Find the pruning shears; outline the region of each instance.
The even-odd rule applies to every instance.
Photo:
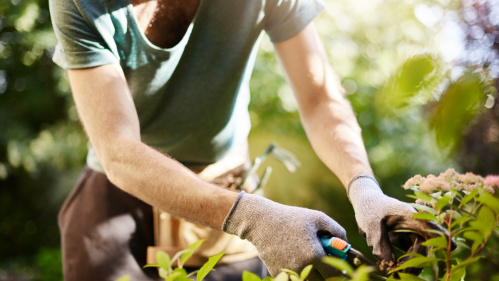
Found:
[[[355,267],[359,267],[361,265],[373,266],[377,269],[378,267],[375,262],[374,262],[368,258],[359,251],[353,248],[349,243],[342,239],[337,237],[329,237],[331,238],[322,237],[321,240],[323,246],[327,254],[330,256],[336,257],[346,261],[351,265]],[[370,275],[377,280],[387,280],[387,278],[377,274]]]

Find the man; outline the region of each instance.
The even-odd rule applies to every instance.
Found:
[[[76,106],[91,145],[86,167],[79,183],[62,208],[59,219],[61,231],[65,280],[112,280],[127,274],[134,280],[154,279],[156,273],[143,270],[147,246],[153,245],[151,205],[177,218],[235,235],[250,242],[257,249],[252,256],[223,265],[215,272],[220,280],[230,280],[246,269],[261,273],[263,266],[255,257],[257,253],[273,277],[283,268],[298,271],[308,264],[315,265],[309,280],[321,280],[333,274],[333,270],[320,262],[325,253],[318,238],[323,235],[345,238],[345,230],[332,219],[318,211],[282,205],[256,195],[220,188],[202,179],[197,173],[246,148],[246,138],[250,127],[247,109],[249,95],[248,84],[261,32],[265,31],[273,42],[277,55],[298,102],[302,122],[314,149],[321,159],[342,182],[353,205],[359,227],[378,258],[394,260],[387,233],[386,218],[393,216],[409,217],[413,210],[409,205],[384,195],[373,177],[356,119],[339,83],[327,61],[326,55],[312,21],[324,6],[319,0],[202,0],[107,0],[50,0],[50,6],[54,29],[59,41],[53,60],[67,70]]]

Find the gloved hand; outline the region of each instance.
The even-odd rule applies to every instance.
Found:
[[[392,245],[395,245],[406,253],[418,253],[423,255],[427,255],[427,247],[420,244],[430,238],[438,236],[438,234],[426,232],[425,229],[433,229],[438,230],[445,234],[445,230],[435,224],[428,221],[414,219],[411,215],[417,211],[408,204],[385,195],[381,190],[376,180],[369,176],[361,175],[352,179],[347,190],[349,198],[353,206],[357,223],[359,228],[359,232],[367,239],[367,243],[373,250],[373,254],[379,261],[391,261],[396,262],[396,256]],[[404,271],[408,273],[416,274],[422,270],[412,268]],[[411,230],[417,233],[395,233],[394,230]]]
[[[341,274],[331,267],[321,262],[321,258],[327,255],[319,238],[325,235],[346,239],[346,232],[341,226],[328,216],[321,212],[304,208],[283,205],[256,195],[242,192],[225,219],[223,226],[223,231],[236,235],[251,242],[257,249],[270,274],[275,277],[282,269],[289,269],[299,273],[305,266],[312,264],[314,268],[307,279],[312,281],[325,279],[335,275],[337,276]]]

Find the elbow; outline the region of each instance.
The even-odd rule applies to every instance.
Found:
[[[126,191],[127,187],[127,176],[132,165],[131,159],[133,159],[133,151],[131,148],[132,145],[126,141],[116,141],[109,145],[94,147],[97,157],[109,181],[121,189]]]
[[[114,149],[110,149],[103,152],[101,150],[98,157],[102,167],[109,181],[115,185],[121,188],[121,174],[119,171],[119,163],[124,162],[120,158],[119,152],[114,151]]]

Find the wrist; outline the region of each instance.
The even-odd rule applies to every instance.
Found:
[[[372,180],[378,187],[379,189],[379,184],[375,178],[373,176],[365,174],[358,174],[351,178],[347,186],[347,196],[350,196],[350,191],[352,188],[352,186],[358,186],[359,184],[360,183],[355,184],[357,180],[358,181],[363,181],[363,179],[365,179]]]
[[[377,181],[373,176],[367,175],[355,175],[350,181],[347,187],[347,195],[352,204],[352,205],[363,204],[367,203],[371,201],[376,201],[378,197],[383,196],[384,194],[381,189]]]
[[[251,243],[251,238],[253,230],[257,230],[264,226],[271,221],[278,222],[280,213],[279,211],[283,205],[274,202],[261,196],[248,193],[242,191],[232,206],[231,210],[227,214],[222,226],[222,231],[239,236],[242,239],[248,239]]]
[[[241,191],[236,199],[233,204],[226,216],[222,224],[221,230],[225,232],[227,232],[227,227],[230,219],[232,215],[235,211],[242,198],[246,193],[245,191]]]

